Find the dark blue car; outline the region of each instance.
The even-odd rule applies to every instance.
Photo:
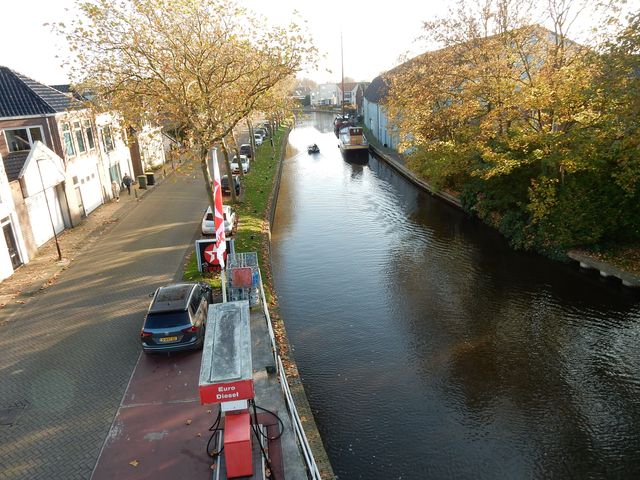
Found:
[[[202,348],[205,332],[209,304],[212,303],[212,289],[207,283],[177,283],[158,288],[153,295],[140,335],[143,351],[147,353],[160,352],[174,352]]]

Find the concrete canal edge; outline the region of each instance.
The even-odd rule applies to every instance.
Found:
[[[400,174],[423,190],[432,195],[439,198],[456,207],[462,209],[462,204],[458,198],[446,192],[436,190],[428,183],[417,176],[406,167],[400,163],[376,144],[370,142],[369,146],[372,151]]]
[[[317,466],[322,478],[326,480],[336,479],[325,449],[303,386],[287,336],[284,321],[279,312],[279,306],[272,278],[271,260],[263,267],[265,271],[266,282],[272,297],[268,307],[273,324],[280,355],[284,364],[290,389],[292,395]],[[280,155],[271,193],[269,197],[264,224],[265,236],[267,240],[263,257],[271,259],[271,229],[274,222],[275,213],[288,139],[291,130],[289,126],[282,136]]]
[[[593,257],[574,250],[567,252],[567,256],[573,260],[579,262],[581,268],[598,270],[602,277],[614,277],[619,279],[623,285],[632,288],[640,288],[640,276],[624,271],[606,262],[593,258]]]

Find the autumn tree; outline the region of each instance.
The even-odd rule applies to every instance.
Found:
[[[281,82],[315,62],[315,48],[297,23],[281,26],[266,26],[265,22],[231,0],[99,0],[77,1],[77,17],[69,25],[59,24],[59,30],[66,36],[74,56],[70,61],[75,83],[94,94],[95,102],[102,108],[121,112],[128,124],[137,125],[142,122],[171,123],[181,125],[201,163],[210,200],[212,196],[211,180],[207,159],[211,147],[225,139],[236,125],[254,111],[258,102]]]
[[[609,215],[603,222],[601,214],[620,202],[621,188],[613,183],[616,169],[610,146],[620,125],[620,109],[612,110],[612,91],[622,98],[630,91],[611,75],[605,76],[605,58],[593,45],[583,46],[569,39],[567,32],[584,5],[572,0],[551,0],[545,3],[546,28],[533,22],[538,4],[524,0],[488,0],[480,4],[461,0],[446,17],[425,23],[426,37],[442,45],[441,49],[421,55],[391,72],[386,78],[389,85],[388,109],[402,140],[401,147],[410,151],[409,165],[441,188],[448,188],[459,192],[466,207],[505,233],[515,246],[545,250],[596,242],[619,230],[620,217]],[[601,200],[594,202],[588,194],[595,186],[612,199],[606,205]]]
[[[317,82],[311,79],[307,78],[300,78],[296,80],[295,84],[295,88],[305,88],[309,90],[313,90],[318,87],[317,86]]]

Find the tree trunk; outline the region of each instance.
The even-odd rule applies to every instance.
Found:
[[[231,132],[232,145],[236,155],[239,157],[240,155],[239,147],[238,144],[237,139],[233,130]]]
[[[246,121],[249,132],[249,139],[253,154],[252,162],[253,161],[254,161],[256,156],[256,152],[255,137],[254,137],[252,124],[248,116]]]
[[[224,157],[224,160],[229,183],[228,182],[231,196],[231,200],[233,204],[237,204],[237,198],[235,188],[235,184],[233,176],[231,169],[228,151],[226,146],[226,142],[222,139],[221,146]]]
[[[238,147],[233,132],[228,136],[231,140],[231,146],[232,148],[235,152],[235,157],[239,165],[239,174],[241,178],[241,183],[245,182],[244,181],[244,173],[242,163],[240,160],[240,157]]]

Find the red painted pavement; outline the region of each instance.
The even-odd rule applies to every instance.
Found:
[[[199,387],[198,383],[201,361],[201,351],[174,354],[170,356],[162,355],[141,355],[122,402],[124,406],[130,406],[148,403],[163,403],[181,401],[199,401]]]
[[[198,382],[201,356],[200,351],[169,356],[141,355],[93,473],[92,480],[175,479],[179,478],[198,479],[210,479],[213,460],[206,454],[206,445],[210,434],[208,430],[217,415],[217,405],[199,405]]]

